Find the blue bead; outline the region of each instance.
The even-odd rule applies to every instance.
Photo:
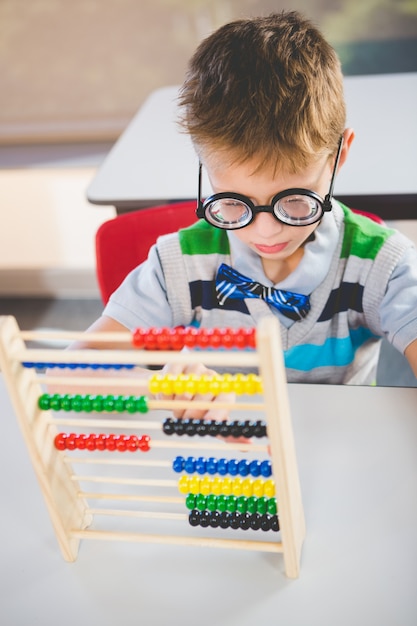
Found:
[[[178,456],[174,458],[172,466],[174,471],[179,473],[183,471],[184,467],[184,457],[180,456]]]
[[[22,362],[22,366],[26,368],[31,368],[35,367],[35,363],[34,362],[30,362],[26,361],[27,362]]]
[[[217,469],[218,473],[222,475],[226,475],[228,472],[228,460],[224,458],[220,458],[217,463]]]
[[[230,459],[228,463],[228,473],[231,475],[237,475],[238,473],[238,461],[235,459]]]
[[[249,463],[246,459],[242,459],[238,464],[238,471],[239,475],[244,476],[248,476],[250,467]]]
[[[207,460],[206,465],[206,470],[208,474],[215,474],[217,471],[217,465],[218,467],[217,459],[213,457],[209,457]]]
[[[251,476],[256,477],[257,477],[260,475],[261,471],[261,464],[259,461],[255,460],[250,463],[250,472]]]
[[[261,474],[263,477],[267,477],[271,476],[272,473],[271,462],[266,460],[261,463],[261,467],[260,468]]]
[[[184,468],[184,469],[187,473],[191,474],[195,472],[195,468],[196,462],[195,458],[190,456],[185,459]]]
[[[195,471],[200,474],[205,474],[206,472],[206,459],[203,457],[198,457],[195,464]]]

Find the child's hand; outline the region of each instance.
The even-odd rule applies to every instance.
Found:
[[[223,393],[216,395],[209,393],[192,395],[187,393],[179,395],[165,395],[159,396],[165,400],[191,400],[208,402],[212,402],[212,407],[208,409],[191,408],[187,409],[176,409],[172,411],[175,418],[218,420],[227,419],[228,415],[228,410],[224,408],[216,408],[216,403],[235,403],[235,393]],[[210,376],[215,376],[217,372],[204,366],[203,364],[186,365],[174,364],[170,364],[163,367],[161,374],[170,374],[176,376],[183,374],[189,375],[192,374],[199,376],[205,375]]]

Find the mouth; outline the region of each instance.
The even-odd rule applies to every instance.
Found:
[[[270,245],[254,244],[254,248],[258,251],[265,254],[274,254],[278,253],[282,251],[287,247],[288,243],[289,242],[285,242],[283,243],[276,244],[269,246]]]

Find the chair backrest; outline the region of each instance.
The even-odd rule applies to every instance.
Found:
[[[97,230],[95,243],[96,259],[96,274],[101,297],[105,305],[113,292],[120,284],[130,271],[146,259],[150,248],[160,235],[172,233],[197,221],[195,213],[196,201],[189,201],[138,210],[122,214],[103,223]]]

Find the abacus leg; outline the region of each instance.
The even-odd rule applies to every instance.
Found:
[[[65,560],[74,561],[78,555],[79,539],[72,535],[72,531],[86,528],[91,522],[85,503],[78,495],[80,490],[76,481],[72,480],[71,473],[62,456],[51,444],[52,438],[44,435],[51,433],[50,417],[46,411],[42,412],[37,406],[37,399],[42,391],[41,387],[33,382],[35,372],[25,369],[13,356],[25,347],[19,336],[19,329],[14,317],[0,317],[0,368],[10,391],[10,396],[27,449],[45,500],[61,551]]]
[[[299,574],[302,544],[305,536],[305,523],[298,472],[289,403],[285,370],[281,347],[280,331],[275,319],[271,317],[262,319],[257,331],[257,347],[260,359],[260,372],[263,382],[265,409],[267,420],[272,464],[279,507],[280,528],[283,546],[285,568],[286,574],[289,578],[297,578]]]

